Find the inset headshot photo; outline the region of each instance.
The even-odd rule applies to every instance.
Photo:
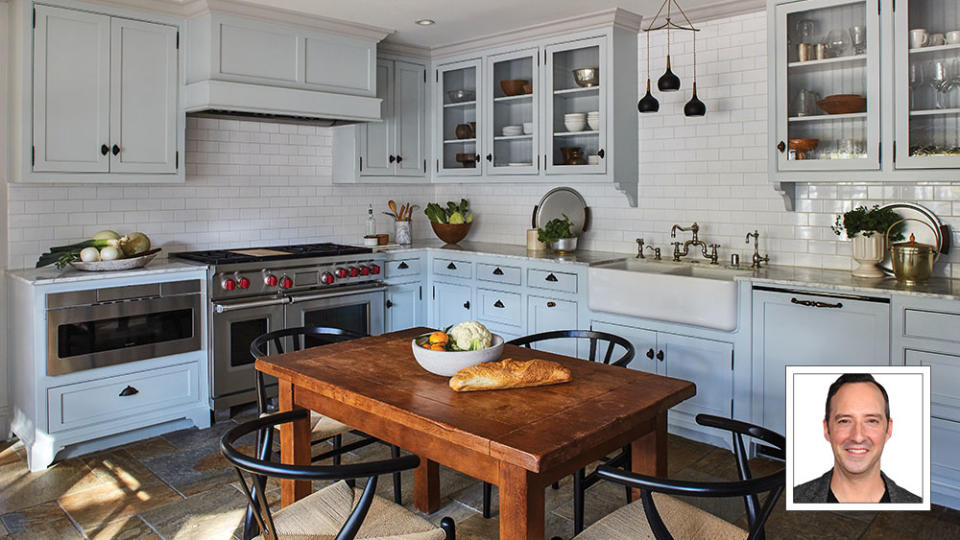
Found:
[[[930,449],[929,366],[788,366],[786,376],[787,451],[786,456],[787,510],[930,510]]]

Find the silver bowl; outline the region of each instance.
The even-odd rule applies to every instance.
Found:
[[[599,68],[595,67],[590,68],[583,68],[572,70],[575,81],[580,87],[588,87],[597,86],[599,83]]]
[[[577,237],[573,237],[569,238],[563,238],[550,243],[550,247],[554,252],[561,253],[572,253],[577,249],[578,239]]]
[[[452,90],[447,92],[448,97],[451,102],[457,103],[474,100],[475,98],[475,92],[471,90],[460,89],[462,90]]]

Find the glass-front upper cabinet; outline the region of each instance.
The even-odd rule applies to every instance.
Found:
[[[546,82],[545,133],[546,171],[550,174],[569,174],[606,173],[605,149],[607,140],[607,96],[612,95],[608,86],[609,74],[600,66],[606,66],[606,41],[601,39],[585,39],[545,47],[546,65],[545,74]]]
[[[876,170],[880,169],[880,80],[879,17],[877,0],[865,0],[845,2],[834,0],[806,0],[776,6],[776,110],[778,171]]]
[[[539,103],[537,97],[539,93],[539,49],[534,48],[521,51],[487,57],[487,74],[485,78],[489,91],[484,111],[486,123],[491,128],[486,131],[484,144],[486,173],[491,175],[514,174],[538,174],[540,167],[539,144],[540,124],[538,120]]]
[[[896,167],[905,169],[918,168],[960,168],[960,2],[956,0],[900,0],[894,13],[896,92]]]
[[[474,176],[481,173],[479,143],[482,139],[483,126],[478,117],[478,104],[482,98],[481,69],[481,61],[477,59],[440,66],[437,71],[437,96],[435,103],[441,104],[441,113],[437,116],[438,158],[437,172],[447,175]]]

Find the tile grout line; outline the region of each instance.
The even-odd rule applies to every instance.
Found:
[[[141,520],[144,524],[158,536],[163,540],[167,539],[148,521],[140,514],[135,514],[135,516]]]

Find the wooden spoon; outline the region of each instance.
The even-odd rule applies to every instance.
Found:
[[[402,204],[400,208],[399,217],[398,219],[401,221],[404,221],[405,215],[407,210],[407,206],[406,204]]]
[[[388,206],[394,214],[395,219],[399,220],[399,216],[397,206],[395,201],[391,199],[388,203]]]

